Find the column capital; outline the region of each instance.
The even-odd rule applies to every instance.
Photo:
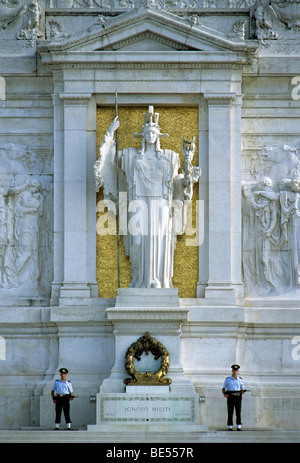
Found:
[[[65,104],[74,105],[86,105],[90,99],[91,99],[92,95],[91,93],[71,93],[65,92],[67,93],[61,93],[59,94],[59,98],[64,101]]]
[[[204,93],[204,99],[208,101],[208,104],[213,105],[229,105],[233,102],[232,101],[236,99],[237,95],[236,94],[231,92],[223,93],[217,92],[219,93]]]

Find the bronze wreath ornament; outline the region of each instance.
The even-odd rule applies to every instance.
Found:
[[[162,343],[151,337],[147,331],[144,336],[141,337],[128,348],[125,357],[125,368],[127,372],[132,378],[127,378],[123,380],[126,385],[169,385],[173,381],[169,378],[164,378],[168,371],[169,367],[169,353]],[[149,372],[143,373],[139,373],[136,369],[134,363],[134,359],[139,361],[144,351],[147,356],[151,352],[156,360],[161,359],[161,365],[159,370],[153,374]]]

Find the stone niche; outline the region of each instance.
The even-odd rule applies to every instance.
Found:
[[[203,238],[199,236],[200,225],[199,218],[199,186],[198,182],[194,184],[192,202],[190,208],[185,234],[177,236],[175,254],[173,284],[178,290],[179,298],[194,298],[197,294],[199,260],[198,243]],[[103,189],[100,189],[97,200],[97,231],[103,226],[101,234],[97,232],[97,278],[99,289],[99,297],[116,298],[118,282],[116,218],[108,213],[103,194]],[[198,106],[169,106],[161,107],[156,105],[154,108],[159,114],[160,127],[163,132],[165,126],[169,137],[161,140],[161,147],[171,149],[180,154],[180,166],[184,165],[183,156],[181,152],[182,136],[191,139],[194,134],[196,138],[196,150],[193,161],[194,166],[199,164],[199,128],[198,124],[199,110]],[[118,111],[121,125],[118,131],[118,147],[121,149],[129,146],[140,147],[141,141],[133,137],[134,133],[139,132],[143,122],[143,113],[149,108],[141,106],[119,106]],[[97,152],[107,129],[110,125],[115,116],[115,107],[102,106],[97,108]],[[124,288],[129,286],[131,278],[130,262],[128,256],[126,256],[123,235],[120,239],[121,252],[120,261],[120,285]],[[111,228],[104,229],[104,227],[112,227],[114,234],[110,234]],[[180,126],[182,131],[177,131]]]

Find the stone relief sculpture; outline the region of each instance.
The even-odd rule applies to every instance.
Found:
[[[284,239],[285,239],[291,252],[289,257],[290,281],[293,286],[300,288],[300,175],[298,175],[291,179],[285,179],[281,182],[284,189],[280,194],[281,216],[281,222]]]
[[[25,145],[0,144],[0,179],[1,183],[0,194],[0,294],[18,294],[19,289],[23,294],[38,295],[41,289],[45,287],[43,279],[50,268],[46,263],[47,257],[44,253],[49,251],[51,238],[43,236],[51,232],[50,196],[52,179],[49,175],[41,174],[42,167],[37,155]]]
[[[70,36],[70,34],[65,33],[63,25],[60,21],[56,20],[52,20],[47,23],[48,28],[47,33],[47,38],[51,38],[51,41],[57,41],[55,40],[66,38]]]
[[[263,46],[270,46],[270,40],[278,40],[279,34],[286,34],[290,30],[296,31],[300,29],[300,17],[299,2],[292,0],[256,0],[250,9],[255,38],[259,39]]]
[[[300,28],[300,6],[298,0],[272,0],[272,6],[276,13],[279,19],[285,24],[288,29],[292,29],[299,30]]]
[[[251,6],[257,0],[229,0],[229,4],[230,8],[245,8]]]
[[[254,18],[255,26],[255,34],[257,39],[260,40],[263,45],[269,45],[266,41],[270,40],[274,40],[278,39],[278,33],[274,29],[274,17],[276,17],[276,14],[272,7],[269,1],[262,0],[258,0],[252,9],[252,18]]]
[[[38,250],[39,236],[39,219],[42,214],[42,195],[39,193],[41,186],[37,180],[27,182],[17,188],[10,188],[7,195],[17,195],[16,199],[14,203],[14,232],[13,237],[16,244],[14,247],[10,247],[3,264],[3,275],[2,279],[3,287],[10,288],[24,286],[37,290],[39,273]]]
[[[246,8],[253,5],[257,0],[113,0],[115,1],[104,0],[49,0],[49,8],[97,8],[99,7],[105,9],[128,9],[144,7],[162,9],[173,9],[180,10],[178,9],[210,8]]]
[[[255,294],[263,296],[293,293],[300,289],[300,221],[299,199],[300,189],[300,160],[297,148],[285,145],[281,147],[266,147],[254,161],[254,168],[252,172],[253,180],[243,183],[243,268],[246,290],[249,295]]]
[[[243,40],[245,39],[246,27],[246,22],[244,21],[238,21],[233,24],[232,29],[229,35],[227,35],[231,38],[237,38]]]
[[[172,288],[173,260],[176,243],[176,235],[184,233],[184,214],[181,214],[193,196],[193,184],[197,182],[201,173],[199,167],[192,167],[191,163],[195,149],[194,139],[190,142],[183,140],[182,150],[185,158],[184,173],[179,174],[180,163],[178,154],[171,150],[160,148],[160,138],[169,136],[160,132],[159,121],[159,116],[150,105],[149,110],[149,120],[144,112],[144,124],[141,132],[134,136],[142,139],[142,149],[130,148],[119,150],[116,163],[116,148],[114,140],[114,132],[119,128],[119,122],[117,116],[110,126],[100,146],[99,157],[95,164],[96,190],[103,186],[105,199],[116,201],[118,197],[118,191],[127,193],[128,209],[128,233],[124,233],[125,250],[130,259],[132,279],[129,287],[144,288]],[[135,227],[137,220],[137,215],[139,219],[139,227]],[[116,182],[118,176],[119,188]]]
[[[2,0],[0,3],[0,31],[6,29],[7,26],[14,21],[15,21],[21,12],[23,8],[23,5],[22,0],[11,1],[9,0]]]
[[[32,0],[32,3],[29,5],[25,5],[23,9],[22,14],[24,18],[24,26],[16,38],[20,39],[24,39],[28,40],[33,41],[42,36],[42,33],[40,29],[41,15],[41,9],[39,5],[37,0]]]

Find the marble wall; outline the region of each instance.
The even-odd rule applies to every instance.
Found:
[[[199,165],[202,170],[199,186],[199,198],[204,204],[204,231],[197,258],[189,270],[197,275],[196,295],[180,298],[180,305],[190,313],[182,323],[180,359],[185,375],[192,382],[202,400],[199,404],[200,423],[212,427],[226,426],[226,405],[220,390],[233,362],[239,363],[248,391],[243,398],[244,427],[277,427],[299,429],[299,358],[298,351],[300,326],[299,277],[300,212],[299,191],[300,108],[299,95],[299,4],[290,1],[281,9],[281,2],[231,1],[89,1],[3,1],[0,6],[0,284],[0,368],[1,386],[0,429],[33,426],[51,428],[54,421],[54,410],[49,391],[62,366],[67,367],[78,399],[72,402],[73,427],[84,427],[95,422],[96,406],[94,399],[103,381],[109,377],[115,361],[114,327],[105,310],[114,306],[115,298],[98,298],[101,280],[96,278],[96,198],[93,169],[97,146],[97,108],[113,106],[116,86],[122,106],[141,108],[150,104],[179,108],[195,107],[198,112]]]

